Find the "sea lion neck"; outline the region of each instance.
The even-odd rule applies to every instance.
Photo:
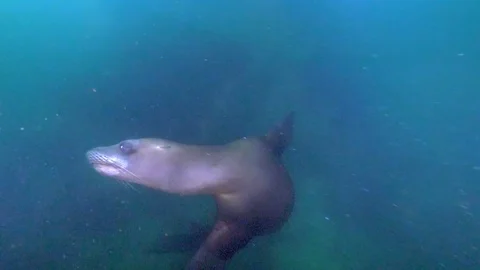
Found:
[[[221,192],[223,182],[228,178],[226,170],[226,166],[225,153],[229,150],[229,146],[219,145],[182,145],[175,154],[175,161],[174,168],[171,172],[175,177],[175,181],[171,181],[168,188],[170,192],[186,195],[191,194],[207,194],[212,195]]]

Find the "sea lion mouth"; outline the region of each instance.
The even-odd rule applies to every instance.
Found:
[[[105,154],[111,152],[109,147],[98,147],[86,152],[86,157],[91,166],[100,174],[109,177],[119,180],[126,186],[134,190],[136,189],[129,182],[140,182],[140,178],[136,174],[132,172],[128,169],[128,160],[121,156],[119,156],[115,153],[111,154]]]
[[[117,158],[113,158],[103,154],[98,151],[92,150],[87,152],[86,156],[88,161],[96,171],[102,174],[110,176],[115,176],[121,173],[124,164]]]
[[[93,163],[92,165],[95,170],[100,173],[105,175],[114,176],[119,174],[120,172],[120,171],[117,167],[105,164]]]

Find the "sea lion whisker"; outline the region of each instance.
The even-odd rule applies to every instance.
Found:
[[[105,157],[101,157],[100,160],[100,161],[104,161],[97,164],[102,164],[102,163],[107,166],[110,166],[118,170],[126,173],[133,177],[135,179],[139,181],[140,181],[140,178],[135,174],[131,171],[124,167],[116,163]],[[128,188],[137,192],[139,192],[129,181],[122,179],[115,179],[118,181],[122,183],[122,185]]]
[[[122,183],[128,188],[134,191],[139,193],[139,191],[133,186],[135,185],[133,185],[127,181],[123,180],[122,179]]]
[[[131,184],[124,180],[120,180],[122,179],[116,181],[122,184],[121,185],[125,187],[126,188],[130,189],[134,189]]]
[[[140,181],[140,178],[135,174],[129,170],[125,168],[119,167],[117,168],[125,172],[133,177],[137,180]],[[137,192],[139,192],[130,182],[122,179],[123,180],[120,180],[124,185]]]

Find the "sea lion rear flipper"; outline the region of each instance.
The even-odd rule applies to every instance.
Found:
[[[206,240],[190,261],[185,270],[221,270],[225,269],[226,263],[234,256],[236,252],[245,247],[252,238],[246,229],[239,225],[233,223],[229,223],[221,221],[217,221],[212,231]]]
[[[293,131],[294,119],[295,113],[292,111],[284,118],[282,122],[270,130],[263,138],[264,142],[271,148],[273,153],[277,156],[281,156],[292,140],[293,135]]]

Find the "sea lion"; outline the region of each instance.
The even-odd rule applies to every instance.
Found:
[[[86,152],[86,157],[93,168],[102,175],[137,184],[170,193],[185,195],[212,195],[215,199],[217,210],[216,220],[212,230],[185,268],[189,270],[200,269],[225,269],[227,263],[238,251],[246,246],[253,237],[268,234],[279,230],[290,217],[294,204],[294,191],[291,179],[281,160],[281,156],[292,140],[294,113],[290,112],[281,123],[269,131],[266,135],[239,139],[223,145],[189,145],[161,139],[146,138],[125,140],[114,145],[94,148]]]

